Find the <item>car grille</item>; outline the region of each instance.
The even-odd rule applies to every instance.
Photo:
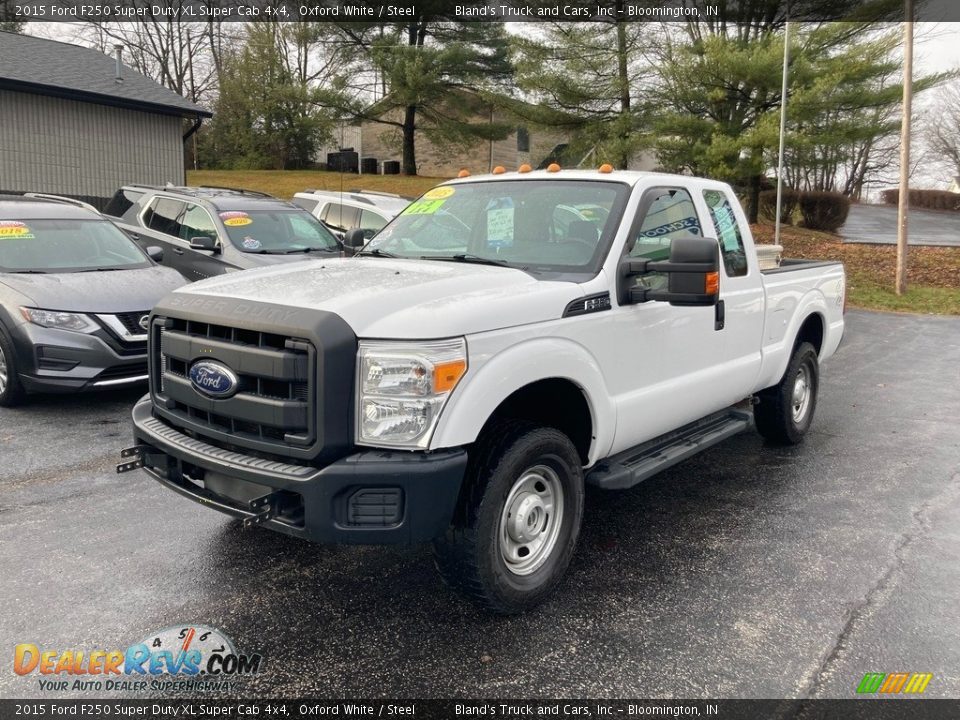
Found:
[[[146,334],[146,330],[140,326],[140,319],[149,315],[149,310],[138,312],[116,314],[117,318],[130,335],[142,335]]]
[[[174,424],[221,447],[246,449],[281,456],[291,448],[306,450],[316,443],[316,350],[310,341],[266,332],[174,318],[155,318],[151,328],[151,385],[156,411]],[[197,360],[215,360],[227,366],[236,374],[239,384],[237,392],[227,399],[212,398],[196,390],[189,379],[190,366]]]

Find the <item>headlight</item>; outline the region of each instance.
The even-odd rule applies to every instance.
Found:
[[[360,342],[358,363],[357,443],[364,445],[421,448],[426,447],[447,398],[467,369],[466,343],[461,339],[419,343],[399,342]]]
[[[84,314],[54,311],[24,307],[20,307],[20,311],[24,319],[39,326],[85,333],[92,333],[100,327]]]

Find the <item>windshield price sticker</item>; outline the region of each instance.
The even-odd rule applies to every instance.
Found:
[[[429,200],[421,199],[413,203],[403,211],[403,215],[428,215],[435,214],[445,203],[445,199]]]
[[[253,221],[246,212],[239,211],[230,211],[220,213],[219,216],[226,227],[240,227],[252,224]]]
[[[21,221],[5,220],[0,221],[0,239],[32,239],[35,237],[29,227]]]

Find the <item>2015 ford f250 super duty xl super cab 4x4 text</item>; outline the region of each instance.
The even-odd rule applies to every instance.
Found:
[[[437,566],[447,582],[496,612],[517,612],[542,600],[563,576],[576,546],[584,507],[584,483],[623,489],[751,425],[772,442],[797,443],[811,424],[817,401],[819,364],[837,349],[843,330],[844,274],[841,264],[787,260],[777,269],[761,272],[748,224],[730,187],[715,181],[661,174],[613,172],[593,171],[508,173],[451,181],[428,192],[383,229],[354,257],[260,269],[206,280],[175,291],[158,304],[150,319],[150,392],[133,409],[135,446],[126,450],[120,472],[141,467],[174,491],[225,513],[304,539],[328,543],[434,542]],[[753,414],[731,407],[752,396]]]

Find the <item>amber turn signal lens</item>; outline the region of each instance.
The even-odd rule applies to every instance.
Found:
[[[716,295],[719,291],[719,273],[715,271],[713,272],[709,272],[705,274],[705,294],[710,295]]]
[[[492,169],[492,174],[502,174],[506,172],[506,170],[504,166],[497,166]]]
[[[434,368],[433,388],[435,393],[442,393],[452,390],[466,371],[466,362],[462,359],[452,361],[438,364]]]
[[[519,166],[518,171],[520,173],[527,173],[531,171],[532,169],[531,165],[525,163]]]
[[[604,163],[599,167],[598,172],[605,174],[612,173],[613,169],[612,165],[608,163]]]

